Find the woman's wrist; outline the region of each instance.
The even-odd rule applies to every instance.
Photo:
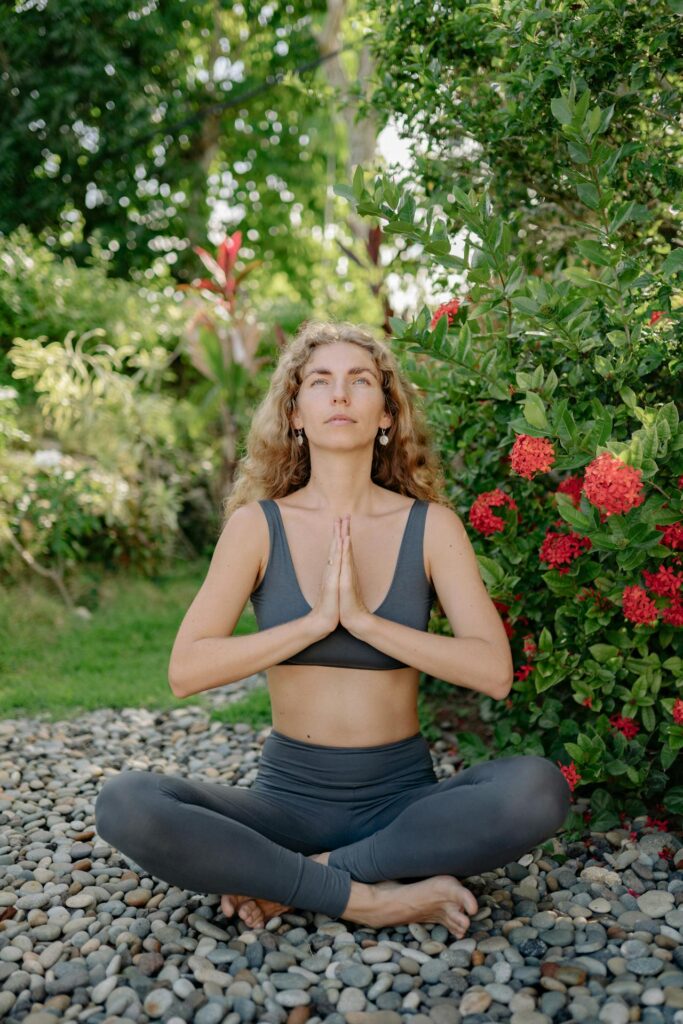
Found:
[[[375,617],[371,611],[360,611],[351,618],[347,618],[342,624],[347,631],[353,636],[358,639],[365,640],[371,635],[373,622]]]
[[[323,617],[314,610],[307,614],[305,617],[308,622],[312,638],[311,643],[320,640],[329,635],[336,627],[336,625],[332,625]]]

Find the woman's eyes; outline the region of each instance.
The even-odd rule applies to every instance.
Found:
[[[372,383],[366,378],[358,377],[354,382],[354,383],[358,382],[362,382],[368,384]],[[312,381],[312,385],[323,382],[324,383],[327,381],[323,378],[317,378]]]

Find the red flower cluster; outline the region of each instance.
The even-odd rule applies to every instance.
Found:
[[[531,479],[537,472],[547,472],[553,465],[555,458],[555,452],[552,443],[546,438],[532,436],[520,433],[516,438],[510,453],[510,463],[513,471],[527,479]]]
[[[576,475],[568,475],[557,487],[557,493],[567,494],[573,501],[574,507],[578,508],[580,503],[580,498],[583,486],[583,479]]]
[[[634,623],[652,625],[657,620],[659,612],[653,600],[649,598],[646,591],[638,585],[624,587],[622,598],[622,606],[625,617]]]
[[[674,722],[678,724],[683,725],[683,699],[677,698],[676,699],[673,706],[672,713]]]
[[[650,591],[659,596],[675,598],[683,585],[683,572],[678,572],[674,570],[673,566],[669,566],[660,565],[657,572],[653,572],[643,571],[645,582]],[[680,564],[680,558],[675,561]]]
[[[667,624],[676,627],[683,626],[683,601],[679,595],[674,598],[669,606],[661,610],[662,621]]]
[[[562,765],[559,761],[557,763],[571,791],[573,792],[576,784],[583,777],[578,773],[575,764],[572,760],[569,766]]]
[[[647,594],[644,588],[636,585],[626,587],[623,592],[622,603],[625,616],[635,623],[652,625],[660,615],[663,622],[676,627],[683,625],[683,596],[681,592],[681,585],[683,581],[683,574],[677,573],[670,567],[660,567],[657,573],[642,572],[652,592],[658,596],[671,597],[670,603],[663,608],[657,608],[656,604]]]
[[[665,311],[656,310],[652,312],[649,321],[650,325],[654,325],[664,314],[665,316]]]
[[[588,697],[583,700],[582,705],[592,709],[592,697]]]
[[[669,825],[668,820],[664,819],[660,819],[654,818],[648,815],[646,819],[645,827],[656,828],[661,831],[668,831]]]
[[[645,499],[641,477],[642,471],[626,464],[620,459],[607,452],[603,452],[586,467],[583,492],[590,503],[604,511],[606,516],[624,513],[642,504]]]
[[[445,315],[448,317],[448,327],[451,324],[460,307],[460,299],[451,299],[438,307],[434,313],[429,328],[433,330],[440,318]]]
[[[683,549],[683,521],[679,521],[666,526],[657,525],[655,528],[663,534],[661,543],[675,550]]]
[[[551,530],[547,530],[539,551],[540,560],[555,568],[566,565],[565,569],[559,569],[560,572],[567,572],[569,564],[585,551],[592,549],[592,543],[588,537],[582,537],[571,531],[563,534]]]
[[[640,730],[639,724],[632,718],[628,717],[624,717],[618,714],[615,714],[609,717],[609,724],[615,729],[619,731],[628,739],[632,739]]]
[[[514,678],[521,681],[525,680],[530,674],[533,670],[533,665],[527,663],[520,666],[514,673]]]
[[[492,512],[490,508],[505,504],[516,511],[517,506],[514,500],[497,487],[496,489],[478,495],[470,508],[468,517],[471,524],[478,531],[487,536],[504,529],[505,523],[503,519]]]

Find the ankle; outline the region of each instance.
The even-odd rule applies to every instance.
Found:
[[[378,901],[382,894],[373,885],[352,881],[347,904],[340,916],[353,922],[368,925],[374,925],[378,907]]]

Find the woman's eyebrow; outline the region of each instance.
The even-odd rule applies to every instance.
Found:
[[[352,367],[347,372],[348,375],[353,375],[367,372],[376,377],[378,376],[375,371],[367,367]],[[312,374],[331,375],[332,371],[325,368],[317,368],[308,371],[303,378],[305,379]]]

